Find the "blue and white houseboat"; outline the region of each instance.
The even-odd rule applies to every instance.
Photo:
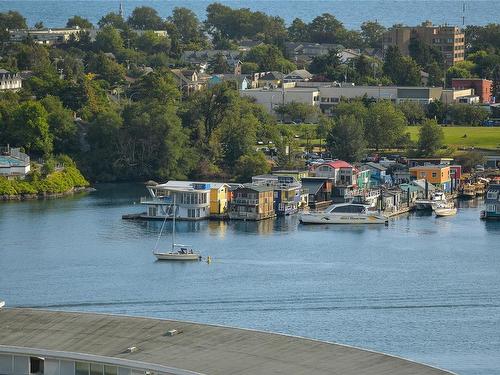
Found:
[[[485,210],[481,212],[481,218],[488,220],[500,220],[500,180],[496,180],[494,183],[490,184],[486,194],[485,203]]]

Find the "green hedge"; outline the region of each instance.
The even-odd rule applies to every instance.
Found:
[[[52,173],[44,178],[40,178],[36,175],[33,175],[31,179],[23,180],[9,180],[4,177],[0,177],[0,195],[42,194],[40,193],[54,194],[67,192],[76,187],[84,187],[89,186],[88,182],[76,167],[72,166],[68,166],[63,170]]]

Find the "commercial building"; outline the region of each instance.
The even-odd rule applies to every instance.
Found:
[[[425,165],[421,166],[412,167],[409,169],[412,177],[416,179],[423,179],[432,184],[438,188],[446,192],[450,192],[452,189],[450,165]]]
[[[3,91],[16,91],[22,88],[22,81],[21,77],[19,73],[14,73],[4,69],[0,69],[0,92]]]
[[[274,187],[269,184],[249,183],[237,187],[232,193],[232,198],[229,207],[229,215],[230,219],[245,220],[249,220],[256,221],[275,217],[276,216],[274,208]]]
[[[95,39],[96,30],[92,30],[82,29],[78,27],[73,28],[60,28],[38,29],[15,29],[9,30],[10,38],[10,42],[22,42],[28,38],[30,38],[34,43],[46,45],[54,45],[66,43],[72,38],[79,39],[81,32],[88,32],[90,35],[92,40]]]
[[[412,27],[405,26],[393,27],[383,34],[383,48],[385,52],[391,46],[397,46],[403,55],[410,56],[409,46],[412,39],[417,39],[433,47],[442,52],[445,64],[451,66],[460,61],[464,61],[465,51],[465,34],[459,27],[446,25],[442,26],[436,26],[429,22],[425,22],[421,25]]]
[[[468,89],[472,89],[474,94],[478,96],[481,103],[494,103],[493,94],[493,81],[487,79],[475,78],[453,78],[451,84],[453,89],[458,90]]]
[[[322,111],[328,114],[332,111],[333,107],[343,99],[352,99],[364,97],[374,100],[389,100],[396,103],[404,101],[416,101],[425,105],[437,100],[441,100],[442,88],[438,87],[415,87],[393,86],[356,86],[352,84],[336,84],[338,85],[324,86],[319,87],[320,95],[320,107]]]
[[[287,89],[278,88],[274,89],[268,88],[259,88],[255,89],[240,90],[241,97],[249,97],[254,99],[257,104],[261,104],[270,113],[275,113],[274,111],[280,106],[291,102],[310,104],[311,106],[315,106],[319,104],[319,99],[320,93],[318,89],[314,88],[293,88]]]
[[[4,375],[210,375],[254,375],[269,374],[322,375],[332,374],[353,375],[367,374],[374,375],[396,374],[401,375],[453,375],[450,372],[385,354],[322,341],[259,331],[160,319],[103,314],[37,310],[33,309],[0,309],[0,373]]]
[[[457,89],[446,89],[442,90],[441,99],[442,103],[447,105],[449,104],[453,104],[457,103],[462,104],[475,104],[480,103],[480,97],[474,94],[474,90],[469,88],[470,89]]]

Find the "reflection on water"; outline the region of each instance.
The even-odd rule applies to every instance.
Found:
[[[346,343],[401,355],[453,370],[463,375],[500,373],[500,271],[500,222],[482,222],[478,217],[483,205],[482,200],[458,201],[459,212],[456,216],[438,219],[432,213],[416,212],[391,219],[388,225],[334,225],[304,226],[293,216],[258,222],[230,221],[175,222],[178,241],[190,245],[213,258],[213,262],[174,263],[156,262],[152,253],[162,222],[126,221],[120,215],[143,210],[135,203],[145,192],[144,185],[122,184],[98,185],[95,193],[55,200],[0,203],[0,295],[10,306],[42,306],[67,309],[145,315],[223,324],[276,331]],[[161,244],[169,246],[173,222],[167,221]]]

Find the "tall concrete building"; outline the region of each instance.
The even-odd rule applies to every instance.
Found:
[[[419,26],[413,27],[404,26],[391,28],[383,36],[383,49],[386,50],[391,46],[397,46],[403,55],[409,56],[409,47],[411,39],[416,38],[429,45],[436,48],[442,52],[446,65],[451,66],[460,61],[464,61],[465,47],[465,34],[459,27],[453,26],[435,26],[430,22],[426,22]]]

